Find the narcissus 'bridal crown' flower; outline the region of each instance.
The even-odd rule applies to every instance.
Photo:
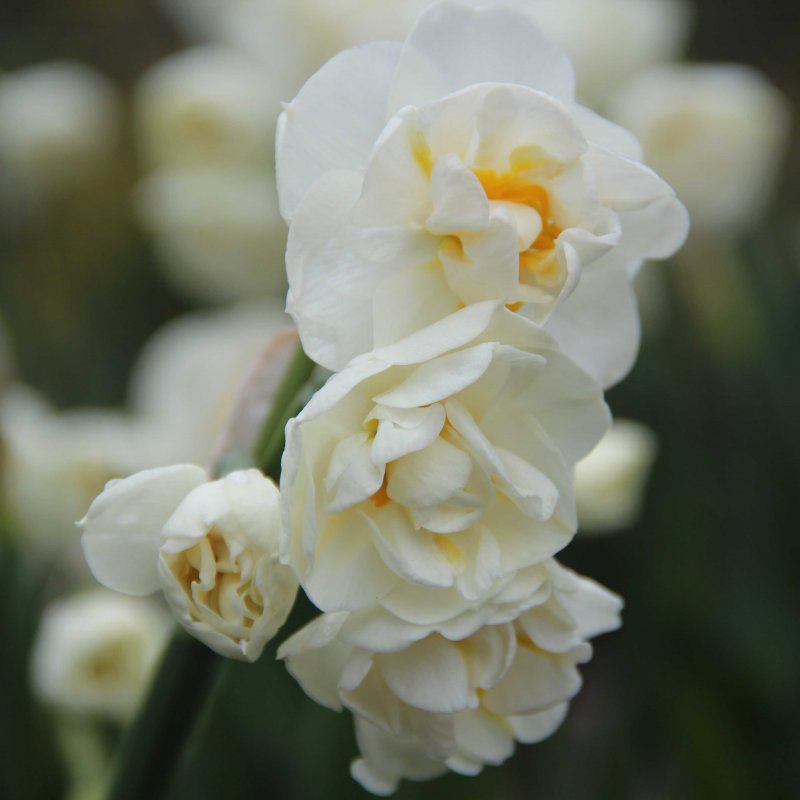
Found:
[[[455,608],[476,607],[524,567],[550,557],[568,542],[576,527],[571,467],[599,441],[610,419],[598,384],[560,353],[551,337],[531,322],[503,308],[499,301],[473,304],[395,344],[362,356],[330,379],[288,428],[282,468],[282,553],[317,606],[326,611],[356,609],[377,602],[399,616],[416,621],[418,613],[449,613]]]
[[[139,472],[127,479],[110,482],[82,520],[84,554],[96,578],[109,588],[139,596],[162,589],[179,622],[192,634],[221,655],[253,662],[288,616],[298,587],[290,570],[278,562],[278,489],[257,470],[236,471],[209,483],[205,471],[193,465],[178,465]]]
[[[424,14],[404,45],[379,42],[340,53],[311,78],[280,117],[277,138],[277,175],[282,214],[291,222],[287,258],[290,291],[288,305],[308,354],[326,367],[339,370],[354,356],[395,342],[468,304],[496,299],[551,327],[563,349],[606,385],[620,378],[630,366],[638,344],[638,322],[628,278],[645,258],[669,256],[682,242],[687,232],[687,214],[668,186],[640,162],[639,146],[630,134],[575,104],[573,72],[565,55],[537,31],[526,14],[503,7],[473,9],[445,2]]]
[[[442,623],[404,623],[375,608],[357,614],[335,613],[322,615],[286,642],[279,652],[308,694],[336,711],[346,706],[356,714],[356,730],[362,757],[353,764],[353,776],[375,794],[391,794],[401,778],[426,779],[450,769],[465,774],[476,774],[486,764],[499,764],[512,754],[515,741],[531,743],[549,736],[563,720],[568,703],[582,683],[576,666],[592,657],[587,638],[619,627],[620,598],[550,560],[521,572],[480,615],[466,613]]]

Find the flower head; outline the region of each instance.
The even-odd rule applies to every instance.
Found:
[[[569,700],[582,684],[576,666],[592,657],[588,638],[619,626],[620,599],[593,582],[565,569],[552,560],[518,574],[503,594],[485,606],[485,617],[465,616],[452,625],[405,624],[376,612],[324,614],[283,644],[279,652],[291,672],[314,699],[337,710],[344,706],[354,712],[362,758],[353,764],[353,775],[368,789],[380,794],[390,794],[401,777],[428,778],[447,768],[469,775],[480,771],[484,764],[499,764],[512,754],[515,741],[531,742],[546,738],[562,722]]]
[[[96,578],[109,588],[132,594],[148,594],[161,588],[180,623],[192,634],[221,655],[254,662],[290,612],[297,586],[290,571],[278,563],[278,491],[274,484],[255,470],[233,472],[218,481],[207,482],[205,471],[189,464],[144,471],[108,485],[82,520],[84,554]]]
[[[445,614],[465,606],[476,606],[519,569],[549,557],[568,542],[575,528],[571,466],[596,443],[609,421],[598,385],[563,356],[548,336],[531,323],[492,302],[474,304],[396,344],[357,359],[327,383],[288,427],[282,474],[282,552],[314,602],[325,611],[360,608],[377,601],[400,615]]]
[[[618,379],[628,368],[636,348],[635,313],[627,277],[645,258],[669,255],[683,240],[687,228],[685,212],[667,185],[638,161],[638,145],[627,133],[574,104],[573,74],[566,56],[536,30],[526,15],[508,8],[473,9],[444,2],[423,15],[404,46],[381,42],[341,53],[312,77],[281,115],[277,138],[277,174],[282,213],[291,222],[287,259],[290,288],[288,311],[295,317],[306,351],[323,365],[338,370],[355,355],[391,343],[467,304],[497,299],[542,321],[551,318],[567,329],[564,347],[605,384]],[[573,292],[580,307],[587,303],[598,308],[591,342],[572,343],[569,334],[586,335],[573,319],[569,299]],[[596,277],[588,299],[577,296],[584,271]]]

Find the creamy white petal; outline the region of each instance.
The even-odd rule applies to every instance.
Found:
[[[295,99],[285,107],[278,124],[276,147],[277,176],[282,215],[288,220],[292,218],[305,192],[321,175],[330,170],[364,168],[371,148],[385,124],[388,94],[401,50],[400,44],[386,42],[377,42],[341,52],[309,79]]]
[[[441,3],[419,18],[404,46],[391,96],[391,107],[397,109],[406,105],[420,105],[469,85],[490,81],[518,84],[543,91],[565,102],[572,102],[574,90],[574,78],[568,58],[558,47],[541,35],[526,15],[509,8],[473,9],[451,3]]]
[[[139,472],[126,479],[110,482],[102,494],[98,496],[79,525],[83,531],[82,543],[87,562],[98,581],[112,589],[130,594],[148,594],[160,589],[158,573],[158,551],[164,540],[163,526],[179,504],[189,492],[207,480],[207,475],[202,468],[192,465],[178,465]]]

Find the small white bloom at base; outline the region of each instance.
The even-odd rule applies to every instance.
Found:
[[[587,639],[620,626],[621,600],[615,594],[549,560],[520,574],[477,613],[469,612],[440,625],[411,624],[375,608],[361,612],[324,614],[281,645],[279,656],[287,660],[287,668],[311,697],[335,710],[345,707],[354,712],[361,757],[352,766],[353,776],[368,790],[381,795],[391,794],[402,777],[418,780],[431,778],[447,769],[466,775],[478,774],[485,764],[500,764],[513,753],[515,742],[534,743],[547,737],[562,723],[569,701],[582,685],[577,665],[590,659],[592,651]]]
[[[203,470],[190,464],[144,471],[123,480],[112,482],[95,501],[82,521],[84,553],[95,577],[107,587],[133,594],[147,594],[161,588],[177,619],[188,632],[221,655],[254,662],[289,614],[298,586],[290,570],[278,563],[279,499],[278,487],[256,470],[236,471],[209,483]]]
[[[621,530],[633,524],[640,514],[647,482],[657,451],[657,441],[654,433],[643,424],[629,420],[615,419],[611,428],[593,451],[576,465],[575,487],[579,524],[579,533],[601,533]]]
[[[104,590],[94,590],[86,593],[64,597],[50,604],[44,611],[33,646],[31,661],[31,680],[33,689],[42,700],[65,712],[103,717],[122,723],[132,715],[148,685],[170,629],[169,614],[150,601],[127,597]]]
[[[754,68],[735,64],[675,64],[655,67],[641,73],[619,90],[608,108],[614,119],[632,131],[642,143],[646,162],[667,179],[689,211],[694,234],[740,235],[758,225],[764,213],[784,158],[789,126],[788,101]]]

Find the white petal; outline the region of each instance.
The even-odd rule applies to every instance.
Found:
[[[640,336],[639,320],[635,297],[625,267],[613,255],[596,263],[586,270],[577,288],[549,317],[545,327],[557,340],[563,352],[594,378],[603,388],[608,388],[621,380],[630,370],[638,352]]]
[[[522,645],[517,649],[517,656],[500,684],[484,693],[483,700],[485,707],[494,713],[505,715],[525,714],[547,709],[570,698],[576,694],[581,684],[580,676],[570,657],[539,652]]]
[[[411,645],[405,650],[391,654],[376,655],[376,662],[388,686],[396,696],[413,707],[428,711],[448,713],[466,709],[475,701],[469,685],[466,665],[457,647],[452,643],[435,635]]]
[[[386,277],[376,288],[373,297],[373,318],[375,347],[381,347],[395,343],[459,310],[462,305],[448,284],[438,260],[433,260],[398,271]]]
[[[532,744],[537,743],[548,737],[562,724],[568,709],[568,703],[562,703],[544,711],[529,715],[522,715],[510,716],[506,718],[512,729],[514,737],[520,742],[526,744]]]
[[[455,717],[455,733],[458,750],[482,764],[498,765],[505,761],[514,751],[514,740],[505,722],[491,715],[476,711],[460,712]]]
[[[332,456],[330,469],[326,478],[326,488],[335,494],[325,510],[329,514],[334,514],[356,505],[368,499],[379,490],[384,478],[384,464],[376,465],[371,458],[371,442],[364,433],[341,441],[336,447]]]
[[[337,169],[363,170],[370,151],[387,121],[387,97],[401,50],[399,43],[376,42],[339,53],[309,79],[295,99],[286,107],[278,123],[276,146],[276,165],[281,212],[287,220],[293,216],[305,192],[324,172]]]
[[[378,429],[372,443],[372,459],[375,464],[386,464],[408,454],[421,450],[437,439],[444,425],[446,418],[444,407],[437,403],[424,408],[401,409],[379,406],[373,416],[379,420]]]
[[[360,608],[375,602],[393,589],[400,579],[389,570],[380,558],[373,541],[373,532],[367,517],[361,512],[338,514],[335,525],[329,520],[327,527],[319,537],[314,565],[304,585],[309,596],[318,607],[326,611],[350,610]]]
[[[465,168],[463,163],[456,154],[450,153],[438,159],[435,164],[431,175],[430,190],[434,210],[425,222],[427,229],[436,234],[446,234],[467,231],[484,231],[489,225],[489,204],[482,186],[473,173]]]
[[[472,9],[450,3],[443,3],[435,6],[420,18],[405,43],[391,95],[391,108],[396,109],[406,105],[421,105],[472,84],[494,82],[518,84],[540,90],[568,103],[574,99],[574,78],[568,58],[559,48],[543,36],[526,15],[509,8]]]
[[[410,508],[431,506],[447,502],[464,489],[472,471],[472,461],[466,453],[441,438],[437,439],[423,449],[402,457],[392,464],[387,488],[388,496],[398,503]]]
[[[158,573],[158,551],[164,539],[162,531],[164,524],[189,492],[207,481],[208,477],[204,470],[194,465],[176,465],[168,467],[142,471],[125,479],[111,482],[92,504],[83,520],[78,523],[83,531],[82,543],[86,560],[95,577],[108,588],[131,594],[148,594],[160,589]]]
[[[437,253],[443,267],[450,287],[459,299],[466,304],[492,299],[507,301],[516,301],[519,276],[519,257],[516,226],[510,216],[499,211],[490,218],[488,230],[482,233],[464,233],[459,239],[449,237],[443,241]]]
[[[493,343],[486,343],[428,360],[412,372],[410,376],[396,387],[374,398],[376,402],[401,408],[409,408],[436,403],[460,391],[478,379],[486,370],[491,362],[494,349]]]
[[[374,543],[387,566],[404,579],[418,586],[448,587],[452,585],[453,580],[452,569],[444,554],[437,548],[431,536],[427,531],[415,529],[404,510],[392,502],[369,517],[374,537]]]
[[[641,162],[643,158],[642,146],[633,133],[603,117],[586,107],[577,105],[572,108],[573,117],[588,141],[592,144],[597,145],[626,158]]]

